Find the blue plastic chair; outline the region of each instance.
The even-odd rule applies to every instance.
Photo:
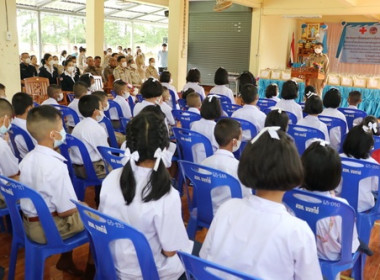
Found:
[[[126,133],[126,128],[130,120],[130,119],[123,117],[121,118],[120,119],[122,127],[125,129],[124,131],[124,135]]]
[[[340,129],[340,136],[341,134],[340,141],[340,146],[338,150],[339,151],[340,151],[343,145],[344,140],[346,136],[347,127],[346,122],[345,122],[341,119],[333,117],[319,115],[318,117],[321,122],[325,123],[328,129],[329,134],[332,128],[339,127]]]
[[[70,251],[79,246],[88,242],[88,237],[85,231],[81,232],[70,238],[63,240],[60,235],[48,208],[44,200],[41,195],[32,189],[18,182],[0,175],[0,190],[6,201],[10,213],[13,231],[11,255],[8,275],[8,279],[14,279],[15,275],[15,271],[18,249],[25,246],[25,279],[43,279],[44,269],[44,263],[46,258],[54,254],[58,254]],[[41,244],[31,241],[26,235],[23,224],[23,219],[20,214],[18,201],[23,198],[31,200],[35,207],[47,240],[47,244]]]
[[[180,107],[181,110],[187,110],[187,104],[185,99],[180,98],[179,100],[178,98],[178,103]]]
[[[353,127],[353,123],[355,119],[360,118],[365,118],[367,115],[367,113],[363,111],[358,109],[346,108],[338,108],[339,111],[343,113],[346,117],[347,121],[348,129],[350,129]]]
[[[75,99],[75,95],[71,93],[68,93],[67,96],[69,103],[73,101]]]
[[[117,95],[116,92],[113,90],[110,91],[110,92],[114,99]]]
[[[268,109],[276,106],[277,102],[273,100],[265,98],[259,98],[259,99],[256,105],[259,107],[262,112],[265,112],[265,109]]]
[[[340,216],[342,221],[341,232],[341,258],[337,261],[319,260],[324,279],[331,280],[335,280],[338,273],[345,270],[351,269],[360,256],[359,252],[352,254],[352,247],[353,233],[356,216],[355,210],[349,205],[335,199],[300,190],[294,190],[284,193],[283,201],[294,213],[297,217],[307,222],[315,235],[317,235],[317,224],[318,220],[330,217]],[[318,211],[308,211],[308,209],[318,209]]]
[[[107,131],[109,143],[111,147],[115,148],[119,148],[119,145],[118,145],[115,133],[115,131],[110,120],[105,115],[99,123],[104,125]]]
[[[177,105],[176,96],[174,91],[169,89],[169,92],[171,97],[172,105],[172,109],[177,109]]]
[[[0,208],[0,232],[4,232],[6,230],[4,222],[4,219],[7,219],[9,221],[7,218],[9,214],[9,212],[8,208]],[[11,228],[8,228],[8,232],[11,232]],[[11,227],[11,225],[9,224],[7,225]]]
[[[66,135],[66,141],[60,147],[61,154],[64,156],[67,161],[67,164],[70,176],[77,196],[79,200],[84,201],[85,191],[86,187],[91,186],[100,186],[103,180],[98,178],[95,171],[90,157],[86,147],[83,142],[71,135]],[[83,163],[86,173],[86,178],[78,178],[75,174],[70,155],[70,149],[74,149],[72,148],[77,148],[80,152]]]
[[[116,102],[112,100],[108,100],[109,104],[109,110],[105,111],[104,112],[105,116],[109,119],[111,120],[110,111],[110,110],[114,108],[116,110],[120,124],[119,128],[115,128],[115,131],[122,133],[125,133],[125,129],[122,125],[122,123],[120,120],[123,116],[122,110],[119,104]]]
[[[379,149],[380,149],[380,136],[373,135],[375,136],[373,136],[374,140],[374,151],[375,151]]]
[[[221,106],[222,106],[222,110],[227,113],[227,114],[230,118],[232,114],[237,110],[241,108],[242,108],[242,106],[235,104],[222,103]]]
[[[62,113],[62,118],[63,126],[66,131],[68,131],[68,128],[66,124],[65,120],[68,117],[72,119],[75,125],[77,125],[80,121],[80,119],[76,111],[68,107],[63,105],[58,105],[54,104],[51,106],[53,106],[57,109]]]
[[[136,251],[137,258],[141,269],[143,280],[159,280],[159,278],[152,251],[148,242],[144,234],[123,222],[77,202],[72,201],[77,207],[85,228],[90,237],[91,247],[95,261],[96,271],[95,280],[112,279],[119,279],[116,273],[113,257],[109,248],[111,243],[116,240],[127,239],[131,241]]]
[[[187,228],[187,232],[190,239],[194,240],[197,229],[205,227],[209,228],[213,218],[213,210],[211,194],[212,190],[218,187],[228,186],[231,194],[231,198],[242,198],[240,183],[236,178],[222,171],[200,165],[187,161],[180,160],[178,161],[184,179],[189,179],[193,186],[193,195],[197,204],[195,209],[194,204],[190,212],[190,217]]]
[[[40,105],[40,104],[34,101],[33,104],[34,107],[39,107]]]
[[[21,136],[24,140],[26,144],[26,146],[29,152],[34,149],[35,146],[34,145],[32,139],[28,133],[26,131],[14,124],[12,124],[8,132],[10,137],[12,147],[16,157],[17,157],[20,162],[22,159],[20,152],[17,147],[15,140],[15,139],[17,136]]]
[[[219,277],[213,274],[212,271],[224,272],[223,275],[236,276],[236,279],[247,280],[257,280],[259,279],[241,272],[236,271],[229,268],[225,267],[219,265],[184,252],[179,251],[177,253],[181,260],[185,268],[185,272],[188,279],[203,280],[203,279],[214,280],[220,280],[227,279],[224,277]]]
[[[246,120],[238,118],[230,118],[237,121],[241,124],[241,128],[243,132],[245,131],[249,131],[251,136],[251,139],[255,137],[257,134],[257,129],[255,125],[254,125],[250,122]],[[240,159],[240,157],[247,143],[247,141],[242,141],[242,142],[238,151],[237,150],[234,154],[237,159]]]
[[[220,104],[231,104],[231,102],[230,98],[224,95],[218,94],[214,94],[217,95],[219,98]]]
[[[138,101],[138,102],[142,102],[144,99],[142,95],[141,94],[137,94],[136,97]]]
[[[286,111],[284,111],[288,114],[289,120],[289,124],[295,124],[293,125],[297,124],[298,120],[296,115],[293,113]]]
[[[317,129],[305,126],[289,124],[288,130],[287,132],[294,140],[298,151],[301,156],[306,149],[306,143],[308,140],[315,139],[320,139],[325,140],[325,136],[323,132]]]
[[[115,169],[119,168],[123,166],[121,162],[123,158],[124,154],[124,150],[119,149],[110,147],[105,147],[99,146],[97,148],[103,159],[106,166],[107,175],[109,173],[108,170]]]
[[[134,106],[135,108],[135,103],[134,98],[130,95],[127,100],[130,107],[131,112],[133,115]]]
[[[182,128],[186,129],[190,129],[190,126],[192,122],[196,121],[201,119],[201,118],[200,114],[195,114],[197,113],[187,111],[179,110],[172,110],[172,114],[174,118],[176,121],[180,121],[181,125]]]

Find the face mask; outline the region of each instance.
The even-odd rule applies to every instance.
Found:
[[[160,105],[162,100],[161,96],[160,98],[156,99],[155,103],[158,105]]]
[[[102,121],[102,120],[104,117],[104,112],[103,111],[99,111],[100,113],[101,114],[96,116],[96,121],[98,122]]]
[[[125,62],[123,62],[122,65],[122,67],[126,68],[127,67],[127,63]]]
[[[155,67],[155,63],[154,62],[150,64],[152,67]]]
[[[91,92],[92,91],[96,91],[97,89],[96,84],[92,84],[90,87]]]
[[[138,68],[137,67],[137,65],[135,64],[131,64],[131,67],[134,69]]]
[[[107,105],[103,108],[105,110],[103,111],[108,111],[110,107],[109,103],[107,101]]]
[[[27,64],[30,64],[31,62],[30,58],[27,58],[23,61]]]
[[[322,53],[322,49],[318,48],[314,50],[316,54],[318,54]]]
[[[67,70],[69,73],[73,73],[75,68],[72,66],[71,66],[67,68]]]
[[[55,62],[53,61],[55,60],[51,60],[49,63],[50,66],[53,66]]]
[[[63,93],[59,93],[57,100],[58,101],[62,101],[64,97]]]
[[[170,79],[169,84],[172,84],[173,83],[173,79]]]
[[[74,63],[74,68],[77,67],[77,63]]]
[[[125,92],[124,95],[123,95],[125,99],[128,99],[130,95],[130,93],[129,92]]]
[[[63,127],[62,129],[59,133],[61,136],[61,140],[58,140],[54,139],[54,148],[56,148],[63,144],[65,142],[66,138],[66,132]]]
[[[58,65],[59,63],[59,61],[58,60],[54,60],[54,64]]]
[[[8,132],[12,125],[13,124],[9,124],[9,125],[7,128],[4,123],[0,128],[0,135],[2,135]]]
[[[234,152],[238,151],[241,145],[241,140],[237,140],[236,144],[237,145],[233,147],[233,152]]]

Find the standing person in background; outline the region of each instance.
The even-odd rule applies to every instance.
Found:
[[[306,63],[307,68],[308,67],[314,67],[319,69],[319,71],[325,75],[325,79],[319,79],[313,78],[308,80],[307,79],[305,84],[313,86],[316,90],[316,92],[321,98],[323,89],[326,84],[327,79],[329,71],[329,59],[327,55],[322,53],[323,49],[323,43],[319,42],[315,44],[314,49],[314,53],[310,55]]]
[[[127,48],[127,53],[125,57],[126,57],[126,61],[127,61],[131,59],[133,60],[132,49],[131,48]]]
[[[40,66],[40,64],[39,66],[37,58],[35,55],[33,55],[30,57],[31,61],[31,65],[34,66],[37,72],[38,75]]]
[[[118,55],[120,56],[124,55],[122,46],[119,46],[117,47],[118,51]]]
[[[87,65],[86,64],[86,59],[85,52],[86,54],[86,49],[82,47],[80,47],[79,50],[80,53],[77,60],[78,66],[78,67],[82,73],[84,69],[85,69]]]
[[[63,65],[63,61],[65,61],[67,57],[67,52],[68,51],[64,50],[61,52],[60,59],[60,64]]]
[[[159,73],[160,73],[165,70],[167,70],[168,64],[168,57],[167,44],[165,43],[163,44],[162,45],[162,51],[161,49],[158,53],[158,69]]]
[[[37,72],[34,66],[30,65],[31,61],[28,53],[22,53],[21,56],[20,70],[20,74],[21,80],[32,77],[37,76]]]
[[[78,48],[79,47],[75,46],[73,48],[73,54],[72,52],[71,56],[76,57],[78,56]]]
[[[137,66],[137,69],[141,79],[144,80],[145,78],[146,65],[145,64],[145,55],[142,53],[141,48],[138,47],[136,53],[136,57],[135,61]]]

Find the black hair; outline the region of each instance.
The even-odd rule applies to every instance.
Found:
[[[79,52],[86,52],[86,48],[80,47],[79,50]]]
[[[82,74],[79,79],[79,81],[80,81],[87,85],[87,88],[90,88],[91,86],[91,78],[89,78],[93,75],[87,73],[86,74]]]
[[[332,191],[340,184],[342,170],[341,161],[339,154],[332,147],[328,145],[323,146],[320,141],[316,141],[309,146],[304,152],[301,158],[304,170],[304,182],[302,186],[306,189],[310,191]]]
[[[118,53],[112,53],[111,56],[112,57],[118,56]]]
[[[379,136],[380,133],[379,126],[377,118],[371,115],[368,116],[367,116],[362,120],[361,124],[366,126],[369,127],[369,123],[371,123],[376,126],[376,131],[375,133],[375,129],[371,128],[373,136],[374,135]]]
[[[50,57],[53,56],[49,53],[45,53],[42,60],[41,61],[42,64],[45,65]]]
[[[291,80],[287,80],[283,85],[281,93],[281,97],[286,100],[289,100],[294,99],[298,97],[298,85],[295,81]]]
[[[258,91],[256,86],[251,84],[245,84],[242,88],[240,92],[240,94],[244,103],[246,104],[250,104],[256,100],[258,99]]]
[[[200,96],[198,93],[194,92],[189,92],[191,93],[186,94],[186,103],[188,107],[194,107],[199,106],[201,105],[201,101]]]
[[[43,125],[47,122],[52,126],[61,120],[62,116],[61,112],[54,107],[49,105],[42,105],[33,108],[29,111],[26,119],[27,129],[32,136],[38,141],[42,140],[43,133],[50,128]]]
[[[101,57],[99,56],[95,56],[94,59],[96,60],[97,59],[101,59]]]
[[[73,86],[73,91],[75,98],[80,98],[83,94],[87,93],[87,88],[88,88],[87,84],[81,81],[77,81]]]
[[[216,141],[217,142],[219,146],[224,147],[234,139],[239,139],[239,137],[241,133],[241,124],[237,121],[233,119],[228,118],[224,118],[220,120],[219,120],[215,126],[214,130],[214,134]]]
[[[211,98],[212,97],[207,97],[203,100],[200,112],[201,117],[207,120],[215,120],[221,117],[222,113],[222,110],[219,98],[215,97]]]
[[[118,96],[120,93],[124,93],[122,91],[124,86],[128,84],[127,83],[120,79],[116,80],[115,80],[113,84],[113,89]]]
[[[0,90],[5,90],[5,88],[6,88],[4,84],[0,83]]]
[[[341,100],[341,95],[340,91],[336,88],[330,88],[325,94],[325,95],[323,99],[323,104],[325,108],[337,108],[340,106]]]
[[[127,148],[129,148],[132,153],[136,151],[139,153],[139,159],[138,163],[147,160],[154,160],[154,154],[157,148],[166,149],[169,145],[169,140],[166,126],[163,118],[152,112],[141,112],[128,123],[126,134],[128,140],[127,143]],[[148,183],[143,189],[140,194],[142,198],[143,202],[155,201],[158,200],[171,191],[171,181],[170,176],[163,162],[160,161],[157,171],[152,170]],[[136,194],[136,183],[133,170],[132,171],[130,160],[123,168],[120,178],[120,187],[125,201],[127,205],[131,204]],[[154,106],[146,106],[150,108]]]
[[[215,73],[214,80],[215,85],[225,85],[229,84],[228,78],[228,74],[227,70],[221,67],[217,69]]]
[[[322,44],[324,43],[318,42],[317,43],[316,42],[314,46],[316,47],[317,46],[323,46],[321,47],[325,46]]]
[[[284,132],[280,130],[276,132],[280,139],[273,139],[268,132],[264,132],[254,143],[248,142],[241,156],[238,168],[238,176],[242,184],[250,188],[256,189],[280,191],[285,191],[290,190],[302,183],[303,179],[303,170],[300,158],[292,139]]]
[[[358,104],[360,102],[361,98],[361,93],[358,91],[351,91],[349,94],[348,100],[349,98],[350,103],[353,102],[351,103]]]
[[[118,62],[122,61],[120,60],[127,58],[123,55],[119,55],[121,56],[118,56],[117,61]]]
[[[167,45],[168,44],[164,43],[163,42],[162,47],[167,47]]]
[[[166,70],[162,72],[160,76],[160,82],[163,83],[169,83],[171,78],[171,73],[168,71]]]
[[[252,73],[248,71],[244,71],[244,72],[240,74],[240,75],[237,79],[239,83],[239,92],[241,92],[242,87],[246,84],[251,84],[256,86],[256,79]]]
[[[363,124],[359,124],[361,125],[354,126],[348,133],[344,141],[343,146],[343,151],[347,156],[356,158],[357,159],[366,159],[370,157],[371,148],[374,146],[374,141],[372,131],[364,132]]]
[[[49,97],[54,97],[55,92],[59,90],[60,92],[61,88],[59,85],[53,84],[51,85],[49,85],[47,89],[47,93]]]
[[[65,50],[64,49],[61,53],[61,55],[62,57],[67,54],[67,51]]]
[[[152,57],[150,58],[149,59],[149,63],[154,60],[156,60]]]
[[[278,85],[276,84],[271,84],[267,86],[265,93],[266,98],[270,98],[274,97],[278,95]]]
[[[275,126],[279,126],[282,131],[286,132],[288,128],[289,121],[289,117],[287,113],[284,111],[280,109],[273,109],[268,113],[266,117],[264,126],[267,127]]]
[[[199,83],[200,81],[201,75],[200,71],[196,68],[193,68],[189,70],[186,77],[186,81],[188,82]]]
[[[23,115],[26,111],[28,107],[33,106],[33,99],[29,94],[21,92],[17,92],[12,98],[12,107],[13,105],[15,115]]]
[[[312,93],[316,93],[315,87],[310,85],[309,85],[305,87],[304,93],[304,97],[306,98],[308,93],[310,92]]]
[[[97,96],[100,100],[107,99],[108,99],[108,97],[107,93],[106,93],[103,91],[94,91],[96,92],[92,92],[91,95]]]
[[[196,93],[194,89],[193,88],[189,88],[183,92],[181,98],[186,100],[188,95],[192,93]],[[199,95],[198,92],[197,94]]]
[[[13,116],[13,109],[12,105],[8,100],[4,99],[0,99],[0,117],[4,117],[6,115],[10,118],[14,117]]]
[[[92,95],[85,95],[79,99],[78,106],[79,111],[82,115],[84,117],[91,117],[93,114],[95,110],[100,110],[99,103],[101,101],[98,96]]]
[[[144,82],[141,87],[140,91],[142,95],[145,99],[156,97],[158,97],[162,95],[163,91],[162,84],[161,86],[160,82],[152,78],[150,78]]]
[[[321,98],[318,95],[314,94],[306,99],[305,106],[303,112],[308,114],[313,115],[322,113],[323,109],[323,106]]]

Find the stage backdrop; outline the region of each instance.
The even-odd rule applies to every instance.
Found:
[[[374,64],[374,62],[370,62],[373,64],[355,63],[342,62],[339,58],[336,58],[336,55],[344,26],[340,23],[326,23],[328,26],[327,38],[328,48],[328,54],[330,61],[330,72],[349,74],[357,74],[376,75],[380,75],[380,64]],[[380,33],[380,28],[378,28],[378,33]],[[380,51],[379,56],[380,58]]]

